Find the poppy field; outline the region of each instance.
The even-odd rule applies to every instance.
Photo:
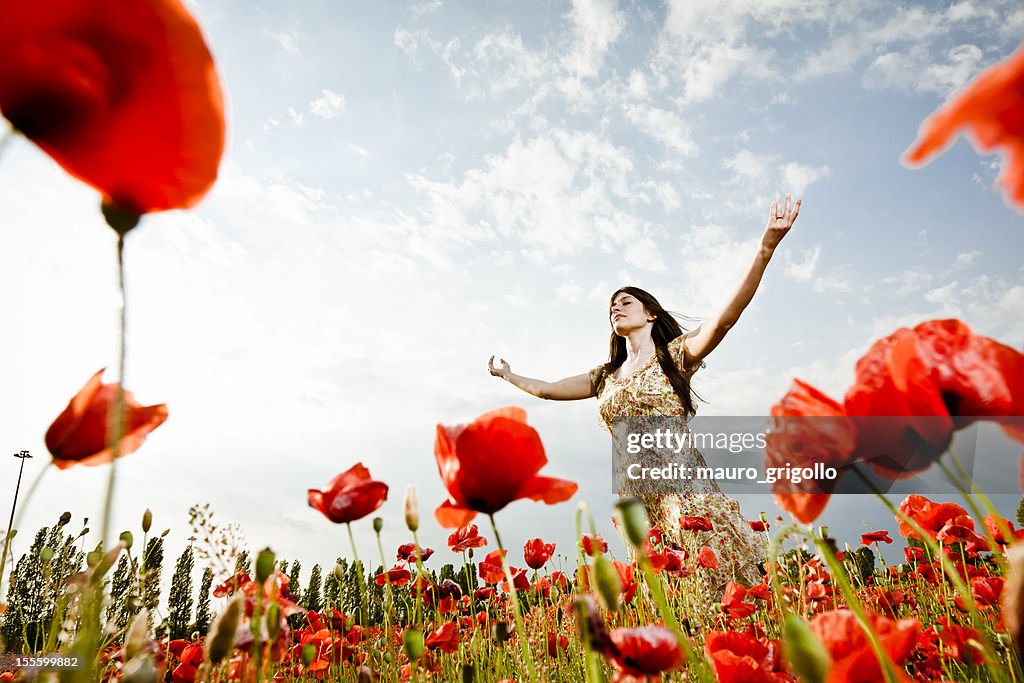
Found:
[[[143,406],[126,387],[127,328],[124,242],[153,212],[194,207],[216,182],[226,137],[223,93],[216,65],[196,20],[180,0],[129,3],[97,0],[104,12],[71,0],[55,0],[41,7],[0,2],[0,63],[19,66],[0,69],[0,110],[12,128],[101,196],[101,214],[116,234],[118,367],[96,371],[48,426],[40,425],[54,470],[98,466],[109,470],[98,546],[88,549],[66,530],[70,513],[39,533],[29,552],[17,559],[10,550],[18,522],[5,535],[0,568],[0,683],[30,681],[154,683],[336,681],[592,682],[689,681],[732,683],[831,682],[1024,681],[1024,522],[1006,519],[971,482],[951,445],[957,432],[980,422],[993,423],[1009,443],[1024,444],[1024,359],[1019,340],[998,340],[974,333],[968,319],[928,319],[875,340],[856,363],[854,380],[840,400],[800,378],[772,405],[764,463],[776,467],[824,465],[871,485],[866,473],[892,481],[938,468],[962,494],[957,502],[912,494],[896,501],[877,490],[873,502],[891,513],[891,526],[851,538],[833,538],[817,521],[837,492],[814,481],[776,481],[771,492],[787,517],[764,514],[747,522],[764,547],[760,583],[721,582],[712,521],[699,515],[682,517],[672,528],[650,524],[642,501],[623,498],[614,509],[614,524],[628,552],[617,558],[597,530],[595,515],[547,455],[541,435],[520,407],[486,408],[469,424],[438,424],[433,449],[446,500],[422,507],[411,484],[404,492],[404,520],[374,516],[402,482],[376,480],[365,462],[356,462],[326,483],[310,481],[306,502],[326,528],[344,524],[352,547],[334,568],[315,567],[304,591],[299,584],[300,558],[284,562],[270,547],[253,554],[234,546],[205,509],[192,509],[194,546],[179,561],[166,603],[159,596],[162,539],[148,511],[139,529],[111,530],[111,506],[118,494],[116,461],[139,450],[170,414],[167,404]],[[1009,201],[1024,208],[1024,52],[1023,48],[989,69],[924,123],[904,162],[924,164],[965,131],[980,150],[1006,153],[1001,181]],[[512,502],[545,503],[544,514],[575,518],[575,546],[559,547],[541,534],[523,546],[526,567],[511,566],[500,532]],[[447,548],[424,548],[417,535],[426,524],[446,530]],[[357,547],[352,525],[373,527],[376,553]],[[389,549],[380,542],[383,525],[408,531],[405,543]],[[198,558],[205,575],[194,610],[190,574]],[[893,565],[876,549],[899,546],[903,559]]]

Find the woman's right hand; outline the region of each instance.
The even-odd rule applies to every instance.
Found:
[[[511,369],[509,364],[504,359],[500,359],[500,364],[497,368],[494,364],[495,355],[492,355],[488,362],[488,370],[491,375],[507,380],[509,375],[511,374]]]

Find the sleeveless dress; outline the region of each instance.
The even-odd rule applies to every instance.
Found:
[[[723,494],[715,481],[692,479],[672,485],[678,493],[652,493],[650,480],[631,479],[619,473],[620,494],[638,498],[644,503],[650,523],[659,525],[669,540],[681,541],[690,550],[696,544],[708,546],[717,557],[718,570],[707,570],[710,587],[720,591],[729,579],[748,587],[763,580],[758,564],[765,560],[765,548],[741,513],[737,501]],[[614,424],[628,428],[631,420],[638,425],[638,431],[645,431],[646,424],[642,418],[669,417],[674,433],[683,433],[687,428],[686,411],[655,356],[631,375],[621,380],[607,374],[598,396],[600,424],[611,434]],[[687,367],[682,335],[667,344],[670,356],[688,379],[700,364]],[[707,467],[703,457],[696,447],[689,445],[680,451],[675,461],[691,467]],[[685,516],[699,516],[708,519],[714,528],[710,531],[681,531],[681,519]],[[589,371],[591,383],[596,391],[603,365]],[[615,464],[637,462],[638,455],[621,456],[615,452]],[[645,466],[664,466],[664,462],[641,462]],[[616,449],[624,448],[620,439],[612,439]]]

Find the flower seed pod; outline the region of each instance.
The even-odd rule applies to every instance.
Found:
[[[146,534],[150,530],[152,523],[152,512],[148,508],[143,512],[142,525],[142,529]]]
[[[416,629],[410,628],[403,635],[403,643],[407,657],[412,662],[418,661],[423,654],[424,644],[424,638],[422,633]]]
[[[381,532],[383,525],[383,519],[380,517],[374,517],[372,521],[374,531],[379,534]]]
[[[301,658],[303,665],[308,667],[316,658],[317,652],[317,647],[311,643],[307,643],[302,647]]]
[[[244,611],[245,597],[242,592],[236,592],[228,603],[224,611],[219,615],[211,628],[210,633],[206,641],[206,650],[207,658],[213,666],[217,665],[230,654],[235,642],[236,633],[241,616]]]
[[[340,582],[344,581],[345,573],[345,569],[340,564],[336,564],[333,570],[334,577]]]
[[[275,641],[281,630],[281,608],[279,603],[275,601],[268,606],[265,616],[266,629],[269,641]]]
[[[799,675],[800,680],[809,683],[824,683],[831,665],[830,657],[824,645],[803,619],[794,614],[788,614],[785,619],[783,631],[784,655],[791,669]]]
[[[53,548],[49,547],[45,547],[40,550],[39,559],[44,563],[48,563],[52,560],[54,553]]]
[[[125,548],[130,549],[133,544],[133,534],[129,531],[125,531],[120,534],[119,538],[121,542],[125,543]]]
[[[65,511],[60,517],[57,523],[57,527],[62,527],[70,522],[72,517],[71,513],[69,511]]]
[[[603,606],[610,611],[615,612],[618,606],[618,599],[622,589],[621,580],[618,573],[607,558],[603,555],[599,555],[594,560],[592,568],[597,592]]]
[[[627,538],[635,548],[642,548],[646,543],[650,526],[643,503],[637,498],[627,498],[619,501],[616,506],[619,512]]]
[[[403,504],[406,526],[412,532],[416,532],[419,527],[419,512],[415,486],[410,484],[407,488]]]
[[[270,576],[274,570],[276,560],[275,555],[269,548],[265,548],[258,553],[255,564],[256,578],[257,582],[262,585]]]

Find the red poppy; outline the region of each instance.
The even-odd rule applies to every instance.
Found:
[[[47,430],[45,437],[46,446],[54,458],[54,464],[61,469],[66,469],[76,464],[97,465],[109,462],[113,459],[113,452],[108,443],[109,414],[116,401],[119,388],[119,384],[102,384],[101,379],[104,370],[99,370],[71,400],[68,405]],[[123,432],[119,444],[119,455],[123,456],[138,450],[148,434],[158,427],[167,419],[168,410],[166,405],[143,406],[136,401],[130,391],[123,391]]]
[[[635,563],[624,563],[620,561],[614,560],[610,562],[619,577],[620,587],[619,601],[623,604],[627,604],[631,602],[637,590],[638,586],[635,579]]]
[[[449,548],[454,552],[463,552],[471,548],[477,548],[485,546],[487,543],[486,538],[479,535],[477,525],[473,525],[461,527],[450,535],[448,541]]]
[[[721,603],[722,608],[731,618],[738,619],[746,618],[754,613],[757,609],[756,605],[744,601],[749,592],[745,587],[730,580],[726,585]]]
[[[771,408],[772,419],[770,429],[766,437],[765,466],[777,468],[789,465],[799,467],[819,462],[838,468],[850,463],[856,442],[856,432],[842,405],[814,387],[795,378],[787,394]],[[829,500],[834,483],[821,482],[805,479],[794,485],[790,479],[779,478],[771,485],[777,504],[803,523],[810,523],[820,515]]]
[[[375,581],[377,584],[382,586],[388,583],[395,586],[402,586],[408,583],[411,579],[411,574],[409,570],[399,565],[391,569],[376,576]]]
[[[608,544],[603,538],[601,534],[581,534],[581,540],[582,548],[587,555],[592,557],[604,553],[608,551]]]
[[[705,652],[715,668],[716,680],[720,683],[780,683],[791,680],[786,674],[777,675],[773,670],[769,647],[750,634],[728,631],[710,631],[705,638]]]
[[[488,584],[495,584],[501,581],[505,578],[502,560],[502,556],[508,552],[501,549],[496,549],[487,555],[484,560],[479,563],[479,576],[481,580]]]
[[[712,523],[707,518],[699,516],[685,516],[680,519],[681,528],[685,530],[712,531],[713,527]]]
[[[717,570],[718,566],[717,558],[714,552],[707,546],[703,546],[698,550],[697,563],[699,566],[713,570]]]
[[[964,508],[954,503],[936,503],[923,496],[915,494],[909,494],[900,504],[898,509],[901,514],[911,519],[935,540],[939,531],[951,521],[955,521],[963,526],[973,527],[973,523]],[[899,520],[899,534],[907,538],[916,538],[921,541],[918,535],[909,524]]]
[[[567,651],[569,643],[569,638],[566,636],[561,634],[557,635],[553,632],[549,631],[547,634],[548,653],[551,658],[557,658],[559,649],[564,653]]]
[[[986,529],[996,543],[1001,546],[1009,545],[1014,543],[1018,540],[1024,538],[1024,529],[1015,529],[1013,522],[1004,518],[998,518],[994,515],[990,514],[984,518],[983,523]],[[1003,530],[1004,526],[1011,536],[1007,539]],[[1002,526],[999,524],[1001,519]]]
[[[323,491],[312,489],[308,490],[308,505],[322,512],[327,518],[336,523],[347,523],[363,518],[378,509],[387,498],[388,487],[385,483],[373,480],[367,468],[361,462],[332,479]]]
[[[428,649],[433,650],[438,649],[444,652],[451,653],[457,651],[459,647],[460,641],[458,628],[455,622],[450,621],[446,621],[437,629],[426,636],[424,643]]]
[[[677,637],[669,630],[661,626],[649,625],[644,627],[615,629],[609,635],[615,650],[612,654],[612,661],[618,671],[616,681],[626,676],[655,676],[681,665],[681,652]]]
[[[555,544],[546,544],[539,538],[527,540],[524,546],[524,558],[527,565],[535,570],[539,569],[550,560],[555,550]]]
[[[887,530],[877,531],[867,533],[861,535],[861,544],[868,546],[874,543],[879,543],[883,542],[887,544],[892,544],[894,540],[889,537],[889,533]]]
[[[1008,160],[1001,183],[1009,191],[1011,200],[1024,207],[1024,49],[1019,49],[1015,54],[982,72],[958,95],[929,117],[922,126],[916,144],[905,153],[904,160],[907,164],[922,164],[949,145],[964,127],[969,131],[979,150],[985,152],[1001,146],[1007,152]]]
[[[455,528],[468,524],[478,512],[493,514],[513,501],[523,498],[554,504],[568,500],[577,491],[577,484],[570,481],[537,475],[548,461],[538,433],[526,424],[526,412],[520,408],[508,407],[485,413],[469,424],[449,427],[438,425],[435,446],[435,454],[441,478],[450,497],[436,509],[435,516],[442,527]]]
[[[764,532],[770,529],[770,523],[758,520],[749,520],[748,523],[752,530],[756,532]]]
[[[873,683],[885,678],[868,637],[852,611],[848,607],[816,615],[810,622],[810,627],[825,647],[832,661],[832,666],[826,679],[828,683]],[[903,671],[902,666],[914,648],[921,625],[917,619],[905,619],[896,621],[868,612],[867,616],[882,648],[893,664],[897,678],[901,683],[910,680]]]
[[[53,0],[40,4],[7,2],[0,7],[0,109],[10,122],[72,174],[101,191],[104,202],[136,214],[195,205],[214,183],[225,140],[223,98],[214,62],[196,22],[179,0],[126,1],[122,0]]]

